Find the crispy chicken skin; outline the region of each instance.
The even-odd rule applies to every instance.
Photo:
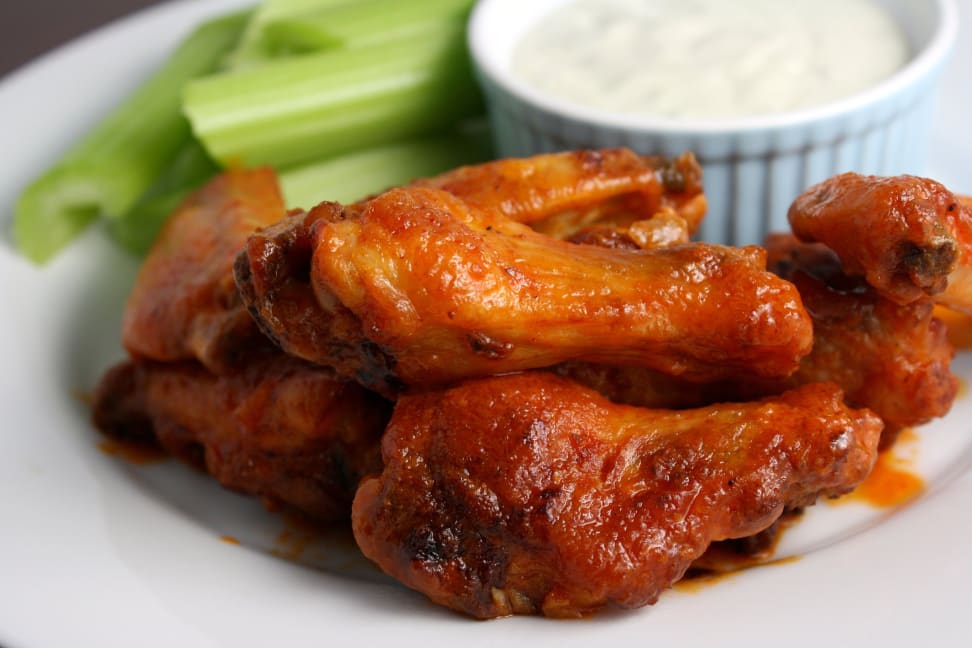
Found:
[[[536,230],[556,238],[567,239],[587,227],[599,225],[622,226],[634,221],[648,219],[664,208],[671,210],[682,218],[690,234],[697,229],[706,211],[701,168],[690,152],[673,159],[638,155],[627,149],[571,151],[518,159],[506,159],[474,166],[466,166],[432,178],[417,181],[412,185],[440,189],[459,197],[471,207],[490,213],[499,213],[513,221],[529,224]]]
[[[143,263],[123,316],[122,341],[127,351],[135,358],[160,361],[177,361],[197,359],[214,372],[223,372],[239,360],[239,354],[266,344],[239,298],[232,274],[234,259],[250,234],[283,218],[285,211],[274,173],[268,169],[228,171],[198,190],[170,217]]]
[[[546,371],[469,381],[451,389],[404,396],[398,402],[382,444],[384,472],[363,481],[354,501],[352,521],[355,537],[363,552],[386,572],[440,604],[482,619],[518,613],[576,617],[608,604],[631,608],[653,603],[713,541],[755,534],[773,524],[785,507],[812,503],[817,497],[844,494],[865,478],[874,463],[881,423],[872,413],[847,409],[835,385],[812,385],[763,401],[679,412],[646,410],[612,404],[594,392]]]
[[[668,373],[708,380],[744,371],[760,376],[786,376],[811,348],[811,324],[794,287],[765,271],[765,253],[757,247],[735,248],[692,243],[653,251],[598,248],[556,240],[497,214],[485,212],[442,190],[413,187],[392,190],[346,210],[331,202],[251,237],[236,267],[241,294],[265,332],[287,352],[332,367],[383,393],[393,393],[400,385],[441,384],[460,379],[548,366],[570,360],[646,366]]]
[[[155,441],[175,456],[207,470],[226,488],[262,498],[269,504],[290,506],[320,521],[348,520],[352,498],[361,476],[381,470],[379,440],[390,413],[390,403],[356,385],[336,378],[332,372],[280,354],[269,353],[249,360],[245,366],[223,376],[214,375],[196,362],[163,363],[149,362],[124,362],[107,372],[95,393],[94,422],[105,434],[130,440]]]
[[[569,362],[556,368],[556,372],[591,387],[616,402],[648,407],[684,408],[771,395],[808,383],[831,382],[841,386],[851,407],[869,407],[886,422],[882,443],[888,446],[901,429],[922,424],[947,414],[957,393],[958,381],[949,368],[955,351],[948,341],[945,324],[933,316],[933,303],[927,298],[901,306],[882,296],[862,279],[845,276],[837,255],[822,245],[801,243],[789,234],[772,234],[766,241],[769,269],[795,284],[814,323],[813,351],[802,359],[799,369],[788,378],[765,380],[742,374],[731,380],[702,383],[681,380],[650,370]]]
[[[837,253],[847,274],[865,277],[868,283],[886,297],[902,305],[935,294],[938,301],[955,308],[972,312],[972,286],[968,286],[972,271],[972,211],[943,186],[932,180],[911,176],[881,177],[846,173],[829,179],[809,189],[795,200],[789,211],[789,218],[794,234],[804,242],[822,242]],[[950,275],[957,271],[954,288],[949,288]]]

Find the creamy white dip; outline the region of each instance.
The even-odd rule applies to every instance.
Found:
[[[909,49],[905,34],[889,13],[874,0],[573,0],[530,28],[513,53],[512,72],[540,91],[569,101],[612,112],[669,118],[700,119],[733,118],[784,112],[822,104],[857,93],[885,79],[908,61]]]

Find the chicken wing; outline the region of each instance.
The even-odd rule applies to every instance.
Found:
[[[177,361],[197,359],[214,372],[223,372],[238,361],[242,353],[267,345],[239,298],[232,274],[234,259],[250,234],[283,218],[285,210],[273,171],[259,170],[226,172],[197,191],[169,218],[143,264],[125,309],[122,334],[123,344],[132,357],[160,361]]]
[[[288,505],[322,522],[348,519],[351,500],[362,476],[381,470],[379,440],[392,409],[386,401],[356,385],[336,378],[332,372],[280,354],[268,353],[255,360],[252,356],[243,368],[218,377],[196,362],[163,363],[126,361],[106,373],[95,395],[94,424],[107,435],[145,441],[153,439],[173,455],[208,471],[226,488],[263,498],[268,503]]]
[[[760,376],[784,376],[793,371],[812,344],[811,324],[792,285],[766,272],[763,250],[692,244],[651,251],[612,250],[554,240],[499,215],[484,212],[441,190],[416,187],[391,190],[347,211],[330,202],[250,238],[236,268],[242,296],[265,332],[289,353],[332,367],[385,394],[401,385],[430,384],[552,365],[571,359],[651,367],[667,373],[708,379],[747,371]],[[313,328],[293,318],[295,310],[315,323]],[[301,307],[285,304],[284,293]],[[310,316],[305,312],[315,301],[318,307]]]
[[[847,492],[866,477],[874,463],[881,423],[872,413],[847,409],[835,385],[811,385],[765,401],[679,412],[655,411],[614,405],[592,391],[544,371],[472,381],[447,390],[404,396],[397,405],[382,444],[384,473],[364,480],[354,500],[352,525],[362,552],[389,574],[438,603],[483,619],[512,614],[579,615],[608,604],[631,608],[654,602],[713,541],[756,534],[773,523],[787,505],[811,504],[819,495],[834,496]]]
[[[949,368],[955,351],[948,341],[946,327],[933,313],[933,305],[927,298],[901,306],[882,296],[861,279],[845,276],[838,257],[823,245],[799,243],[792,235],[776,234],[767,238],[768,267],[781,277],[794,282],[813,321],[814,339],[813,351],[801,360],[800,368],[788,378],[765,380],[742,374],[730,380],[703,383],[688,381],[641,368],[617,367],[572,362],[557,367],[556,372],[597,390],[616,402],[647,407],[683,408],[772,395],[801,385],[818,382],[834,382],[845,391],[847,402],[853,407],[867,407],[879,415],[886,424],[882,444],[889,445],[901,429],[922,424],[948,413],[957,393],[958,381]]]
[[[809,189],[795,200],[789,211],[789,219],[794,233],[803,241],[824,243],[838,254],[847,274],[865,277],[870,285],[895,302],[905,304],[932,295],[942,304],[972,313],[972,209],[962,203],[942,185],[932,180],[912,176],[880,177],[846,173],[829,179]]]
[[[462,167],[439,176],[414,182],[413,186],[441,189],[458,197],[472,207],[486,212],[500,214],[513,221],[529,224],[536,230],[558,239],[567,239],[585,228],[596,225],[624,226],[629,223],[650,218],[662,209],[674,211],[683,219],[690,234],[697,229],[706,211],[701,168],[690,152],[673,159],[637,155],[628,149],[607,149],[562,152],[521,159],[506,159],[479,165]]]

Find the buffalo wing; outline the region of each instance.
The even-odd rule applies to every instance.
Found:
[[[379,391],[392,394],[400,385],[437,384],[459,379],[548,366],[570,360],[645,366],[676,375],[715,378],[744,371],[760,376],[786,376],[810,349],[812,329],[794,286],[765,271],[765,253],[760,249],[691,244],[650,251],[600,248],[555,240],[494,212],[485,212],[442,190],[414,187],[394,190],[346,209],[329,202],[251,238],[237,265],[237,278],[244,298],[263,330],[289,353],[332,367]]]
[[[802,359],[798,370],[788,378],[767,380],[746,375],[715,382],[685,381],[647,369],[575,363],[560,365],[555,371],[593,388],[616,402],[649,407],[683,408],[777,394],[800,385],[818,382],[832,382],[842,387],[851,406],[870,408],[885,421],[884,444],[889,444],[901,429],[922,424],[947,413],[956,395],[959,382],[949,369],[955,349],[948,343],[944,322],[934,317],[932,302],[925,298],[902,306],[882,296],[862,279],[845,276],[837,256],[823,245],[799,243],[793,236],[778,234],[767,239],[769,269],[795,284],[813,321],[814,341],[812,352]]]
[[[706,212],[706,201],[702,192],[701,169],[691,152],[673,159],[640,156],[627,149],[573,151],[541,155],[520,159],[508,159],[460,168],[433,178],[416,181],[412,185],[444,190],[460,198],[472,207],[530,225],[536,230],[555,238],[567,239],[589,227],[606,226],[624,226],[632,222],[649,219],[662,210],[670,210],[678,215],[690,234],[697,229]]]
[[[364,480],[354,500],[352,524],[358,545],[383,570],[436,602],[477,617],[540,613],[550,616],[577,616],[610,603],[627,608],[653,603],[713,541],[752,535],[770,526],[785,509],[849,491],[867,476],[874,462],[881,423],[872,413],[847,409],[835,385],[810,385],[769,400],[679,412],[646,410],[612,404],[594,392],[550,373],[535,372],[468,382],[450,389],[405,396],[398,402],[382,444],[384,473]]]

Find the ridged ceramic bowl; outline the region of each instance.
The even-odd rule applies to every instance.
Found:
[[[679,121],[609,113],[543,94],[510,72],[510,62],[516,45],[539,20],[569,0],[479,0],[469,26],[469,47],[486,97],[497,149],[501,156],[519,156],[566,149],[627,146],[643,154],[673,155],[692,150],[702,164],[709,209],[699,239],[736,245],[761,242],[768,231],[788,229],[786,215],[789,204],[804,188],[844,170],[883,175],[922,172],[934,114],[937,85],[957,32],[957,11],[952,0],[881,0],[904,30],[912,50],[908,63],[891,77],[863,92],[814,108],[767,116],[717,121]]]

